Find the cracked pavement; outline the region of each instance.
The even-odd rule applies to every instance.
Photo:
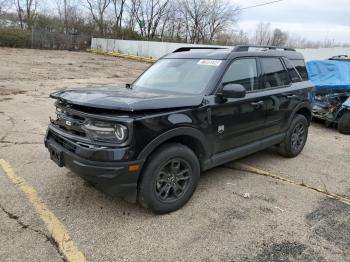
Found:
[[[51,244],[56,250],[59,254],[63,261],[64,260],[65,260],[59,249],[58,249],[56,241],[48,234],[38,229],[35,229],[33,228],[29,225],[24,223],[17,215],[13,214],[7,210],[1,205],[0,204],[0,208],[8,217],[8,218],[13,220],[16,221],[19,226],[23,229],[29,230],[38,234],[45,238],[47,241],[51,243]]]
[[[156,216],[138,206],[104,195],[65,168],[59,168],[49,158],[49,154],[42,143],[49,117],[54,111],[53,100],[47,98],[50,92],[66,86],[79,86],[100,84],[113,85],[129,82],[150,65],[135,61],[92,54],[62,51],[28,50],[0,48],[1,63],[0,68],[0,157],[10,162],[16,173],[34,187],[43,201],[68,229],[73,240],[89,261],[253,261],[349,261],[350,229],[350,206],[327,198],[323,195],[313,191],[269,178],[222,167],[216,168],[203,174],[196,192],[190,202],[183,209],[168,215]],[[272,148],[242,159],[246,163],[298,182],[324,189],[346,197],[350,197],[350,137],[339,134],[336,130],[325,128],[322,124],[313,123],[307,145],[301,155],[294,159],[281,158]],[[0,256],[2,261],[63,261],[55,246],[50,240],[50,233],[21,191],[9,181],[0,168]]]
[[[16,187],[7,180],[1,169],[0,172],[1,195],[0,200],[0,241],[1,245],[0,252],[1,261],[47,261],[48,257],[52,261],[62,261],[63,258],[58,251],[45,227],[32,209],[30,205]],[[19,201],[21,202],[20,207],[15,203]]]

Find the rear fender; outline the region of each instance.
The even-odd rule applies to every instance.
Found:
[[[310,125],[311,121],[312,115],[312,108],[310,103],[308,102],[302,102],[294,109],[288,121],[288,128],[291,124],[291,123],[293,120],[298,111],[302,110],[304,109],[307,113],[307,119]]]

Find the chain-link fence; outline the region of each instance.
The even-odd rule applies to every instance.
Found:
[[[81,50],[89,48],[91,43],[91,36],[82,34],[66,34],[62,33],[50,32],[39,30],[32,29],[32,40],[31,47],[34,48],[53,49],[76,50]]]

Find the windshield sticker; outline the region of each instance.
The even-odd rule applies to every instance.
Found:
[[[200,65],[215,66],[216,66],[216,67],[220,65],[222,61],[220,60],[201,60],[196,64]]]

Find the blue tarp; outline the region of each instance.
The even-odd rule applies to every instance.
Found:
[[[312,81],[315,86],[316,93],[325,93],[346,92],[350,92],[350,62],[346,62],[329,60],[316,60],[307,62],[307,68],[310,81]]]

